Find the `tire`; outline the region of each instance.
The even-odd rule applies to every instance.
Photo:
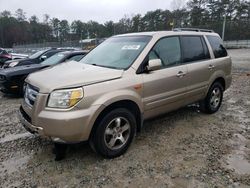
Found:
[[[208,114],[212,114],[218,111],[221,105],[223,98],[223,94],[224,90],[223,87],[220,82],[216,82],[214,83],[213,83],[208,92],[206,98],[202,101],[200,103],[200,107],[201,111]]]
[[[19,89],[18,94],[20,97],[24,97],[24,93],[25,93],[24,89],[24,85],[26,77],[26,76],[22,78],[19,85]]]
[[[134,115],[128,110],[124,108],[118,108],[111,111],[105,115],[104,116],[99,122],[91,139],[90,142],[91,147],[99,154],[105,158],[114,158],[124,154],[130,145],[134,138],[136,130],[136,121]]]
[[[24,96],[24,88],[23,90],[24,84],[24,80],[21,84],[20,82],[18,94],[21,98],[22,97]]]

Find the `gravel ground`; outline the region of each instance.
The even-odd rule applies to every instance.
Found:
[[[53,146],[51,142],[41,139],[26,132],[22,127],[17,118],[17,111],[21,100],[0,94],[0,187],[117,187],[240,187],[250,187],[250,62],[250,48],[240,50],[229,50],[233,60],[233,82],[231,88],[225,92],[223,104],[220,110],[216,114],[208,115],[200,113],[196,106],[190,106],[168,114],[157,119],[146,122],[142,132],[138,134],[134,142],[125,155],[115,159],[107,160],[98,156],[85,144],[72,145],[67,153],[66,159],[55,163],[52,151]]]

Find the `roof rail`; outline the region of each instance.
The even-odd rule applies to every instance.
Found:
[[[203,32],[208,32],[212,33],[215,31],[207,29],[192,28],[174,28],[173,31],[188,31]]]

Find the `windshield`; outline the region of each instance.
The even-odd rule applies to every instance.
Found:
[[[58,53],[54,55],[47,59],[40,64],[44,65],[53,65],[58,63],[66,56],[62,53]]]
[[[35,53],[28,57],[31,59],[36,59],[37,58],[45,52],[47,50],[41,50],[43,51],[39,51]]]
[[[151,38],[150,36],[130,36],[128,37],[113,37],[109,39],[108,39],[102,43],[94,49],[81,60],[80,62],[93,65],[106,67],[118,69],[125,69],[129,67],[135,60],[142,51],[146,45],[147,45]]]

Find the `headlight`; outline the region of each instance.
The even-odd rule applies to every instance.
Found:
[[[17,62],[11,62],[9,65],[9,67],[13,67],[17,65],[19,63]]]
[[[69,89],[53,91],[50,95],[48,103],[48,107],[55,108],[59,108],[66,109],[72,107],[80,101],[83,97],[83,89],[81,88],[78,88],[74,89]]]

